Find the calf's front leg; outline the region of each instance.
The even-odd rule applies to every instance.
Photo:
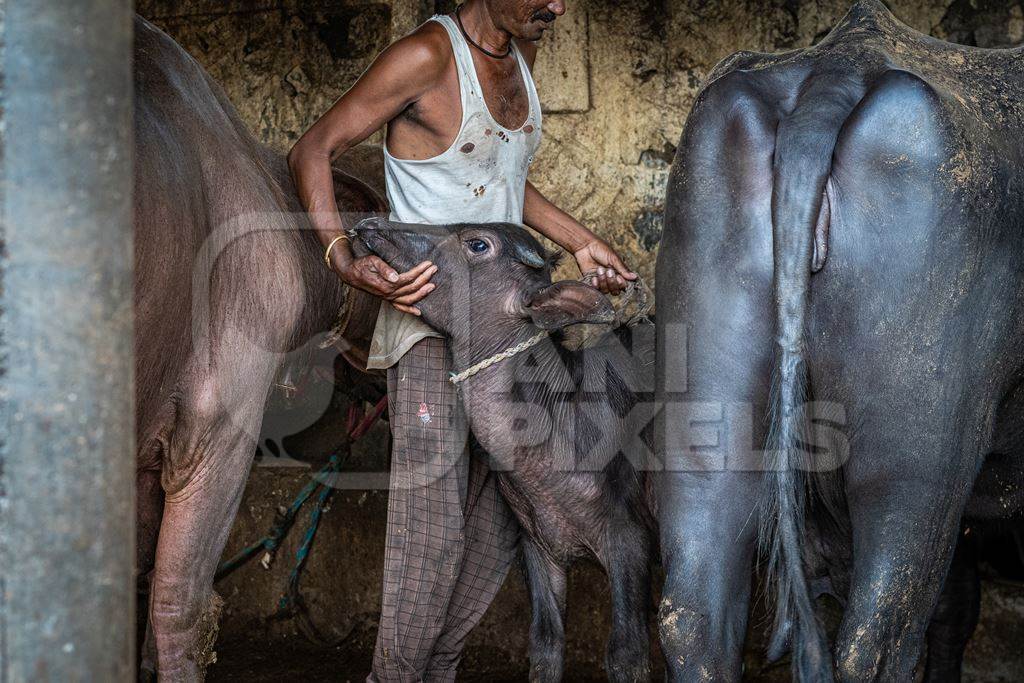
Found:
[[[625,522],[612,524],[608,533],[605,567],[609,577],[612,602],[612,626],[606,654],[606,670],[610,681],[625,683],[650,680],[650,667],[648,621],[650,599],[650,579],[651,541],[648,530],[639,520],[632,519]]]
[[[531,602],[532,613],[529,654],[531,683],[548,683],[561,681],[564,667],[565,645],[564,622],[566,598],[566,570],[544,556],[541,550],[534,542],[524,537],[521,544],[522,555]]]

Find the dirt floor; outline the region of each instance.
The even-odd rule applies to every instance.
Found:
[[[298,584],[303,608],[280,610],[280,600],[286,591],[300,541],[309,525],[309,503],[299,512],[294,527],[265,570],[259,555],[215,585],[226,601],[217,648],[217,662],[208,669],[209,681],[332,681],[363,680],[369,670],[380,599],[387,497],[388,424],[380,422],[352,449],[339,476],[328,480],[336,490],[322,521]],[[264,423],[263,458],[253,470],[224,557],[228,558],[269,531],[281,506],[288,506],[326,460],[332,436],[344,432],[345,408],[334,403],[339,397],[327,395],[312,411],[297,410],[295,404],[278,413],[272,404]],[[983,569],[982,620],[967,651],[964,680],[970,683],[1006,683],[1024,681],[1024,567],[1010,541],[1002,554],[988,553]],[[527,638],[530,610],[524,579],[515,567],[481,624],[469,637],[460,681],[520,681],[528,679]],[[604,575],[595,565],[577,564],[569,574],[566,660],[568,681],[604,680],[602,660],[610,622],[608,589]],[[768,618],[759,599],[751,619],[745,663],[748,681],[775,683],[791,680],[787,663],[767,664],[763,657]],[[653,618],[651,628],[655,680],[662,678]],[[836,605],[823,600],[827,621],[834,628],[840,616]],[[657,604],[658,573],[651,607]],[[305,412],[310,419],[294,421]]]
[[[218,662],[209,669],[208,681],[246,681],[254,683],[295,681],[316,682],[363,681],[370,668],[374,629],[365,628],[354,631],[342,644],[334,646],[314,645],[301,636],[268,642],[249,640],[242,634],[226,634],[218,645]],[[986,582],[984,589],[983,621],[969,648],[964,677],[964,683],[1016,683],[1024,679],[1024,624],[1019,611],[1024,605],[1024,585]],[[459,680],[470,682],[492,681],[496,683],[528,680],[528,669],[524,658],[509,657],[507,651],[477,643],[467,649]],[[764,664],[754,650],[747,655],[750,662],[745,680],[760,683],[781,683],[790,681],[789,669],[784,662],[774,666]],[[606,681],[602,668],[592,660],[600,655],[601,643],[595,640],[594,649],[585,662],[570,660],[567,664],[566,681]],[[661,679],[660,666],[651,680]]]
[[[217,648],[218,662],[207,672],[209,681],[329,681],[362,680],[369,670],[380,590],[386,493],[379,491],[339,491],[324,519],[299,587],[306,607],[299,615],[279,616],[278,602],[285,589],[305,519],[302,515],[268,571],[259,566],[259,557],[216,586],[227,602]],[[1006,683],[1024,680],[1024,582],[990,578],[983,583],[982,621],[968,650],[964,681],[978,683]],[[485,618],[470,639],[460,681],[519,681],[527,679],[527,632],[530,612],[523,578],[515,568]],[[601,661],[609,624],[608,593],[603,574],[594,566],[580,565],[571,572],[568,602],[567,681],[604,680]],[[309,476],[309,470],[298,468],[257,468],[254,472],[226,557],[266,531],[277,505],[287,504]],[[762,658],[766,618],[759,605],[751,621],[746,680],[772,683],[790,680],[787,664],[768,665]],[[657,662],[656,632],[652,624],[652,644]],[[827,612],[834,623],[838,616],[834,606]],[[986,568],[989,577],[999,573],[991,567]]]

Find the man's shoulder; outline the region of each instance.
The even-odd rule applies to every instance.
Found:
[[[450,64],[453,58],[453,53],[446,29],[435,21],[428,21],[407,35],[394,42],[387,50],[392,58],[400,60],[409,66],[425,70],[424,76],[435,71],[440,72]]]

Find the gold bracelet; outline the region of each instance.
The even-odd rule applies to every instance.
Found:
[[[324,257],[325,262],[328,268],[331,268],[330,254],[332,249],[336,243],[342,240],[349,240],[349,236],[343,234],[334,238],[329,244],[326,248],[325,252]]]

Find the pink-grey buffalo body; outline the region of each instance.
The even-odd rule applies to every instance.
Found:
[[[301,351],[318,332],[329,331],[343,309],[347,295],[339,278],[324,266],[321,247],[300,211],[284,160],[255,142],[218,86],[176,43],[142,19],[135,20],[135,277],[139,540],[138,571],[149,588],[148,628],[141,669],[172,681],[200,680],[211,657],[220,603],[212,588],[213,576],[231,526],[253,458],[265,400],[276,373],[284,363],[303,362]],[[367,213],[382,208],[374,193],[355,179],[338,174],[336,188],[342,210]]]
[[[1024,51],[964,48],[921,35],[899,23],[878,1],[859,2],[833,31],[813,48],[776,55],[740,53],[718,65],[689,116],[670,180],[665,233],[658,260],[658,374],[666,418],[657,438],[667,470],[659,492],[661,547],[667,575],[660,615],[661,638],[672,681],[739,680],[759,522],[778,600],[774,652],[792,646],[795,673],[801,680],[911,681],[927,640],[927,680],[958,680],[962,651],[977,618],[977,582],[957,556],[965,520],[977,531],[992,522],[1020,524],[1024,485]],[[830,650],[814,612],[815,589],[828,589],[844,603],[843,619]]]

